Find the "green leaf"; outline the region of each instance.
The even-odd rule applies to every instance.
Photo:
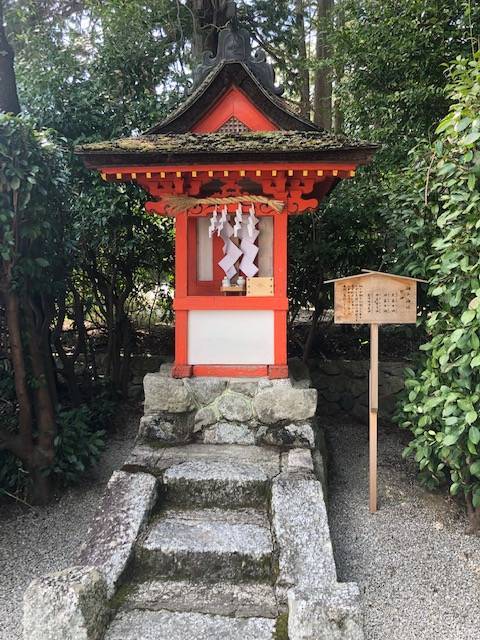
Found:
[[[461,485],[457,482],[454,482],[450,487],[450,494],[453,496],[457,495]]]
[[[475,310],[471,309],[467,309],[467,310],[463,312],[461,317],[461,321],[463,324],[467,324],[471,322],[476,316],[476,314]]]
[[[474,410],[467,412],[467,414],[465,416],[465,421],[468,422],[466,423],[471,425],[472,424],[477,420],[477,412]]]
[[[459,434],[448,434],[443,440],[442,445],[446,447],[454,445],[458,440],[459,438]]]
[[[477,460],[477,461],[470,465],[470,473],[475,476],[480,478],[480,460]]]
[[[472,443],[476,445],[480,442],[480,430],[475,426],[471,426],[469,430],[469,439]]]
[[[473,131],[466,136],[462,139],[461,144],[465,145],[469,145],[472,144],[477,141],[480,137],[480,131]]]
[[[480,354],[476,356],[471,360],[470,365],[471,368],[475,368],[480,366]]]

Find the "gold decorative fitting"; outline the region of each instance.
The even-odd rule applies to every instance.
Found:
[[[118,180],[122,179],[122,173],[116,173],[116,179]]]
[[[134,180],[136,179],[137,175],[134,171],[132,174],[131,172],[131,179]]]
[[[146,174],[146,178],[149,179],[151,179],[152,175],[151,172],[147,172]]]

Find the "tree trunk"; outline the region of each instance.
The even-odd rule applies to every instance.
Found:
[[[18,97],[14,67],[14,51],[7,39],[4,21],[4,1],[0,0],[0,112],[11,113],[17,116],[20,112],[20,106]]]
[[[42,469],[49,466],[54,462],[55,454],[54,442],[57,430],[55,411],[50,395],[46,375],[45,366],[31,307],[26,303],[26,314],[28,330],[28,342],[33,376],[35,380],[34,392],[38,434],[34,455],[36,468]]]
[[[9,337],[10,351],[11,358],[14,374],[14,381],[17,401],[19,408],[19,434],[26,459],[32,455],[33,440],[32,434],[33,420],[33,416],[27,380],[27,374],[23,346],[21,338],[20,309],[18,295],[10,291],[4,291],[7,325]]]
[[[316,58],[317,66],[315,70],[314,85],[314,123],[327,130],[330,130],[332,126],[332,90],[331,69],[325,66],[324,62],[328,58],[329,54],[327,38],[327,21],[333,5],[333,0],[318,0],[317,28],[316,39]]]
[[[480,532],[480,509],[473,507],[472,497],[470,493],[464,498],[466,499],[467,513],[469,523],[469,527],[467,532],[472,534]]]
[[[300,66],[299,70],[300,84],[299,88],[300,98],[300,107],[301,115],[308,118],[310,114],[311,105],[310,104],[310,83],[306,44],[305,23],[305,19],[304,0],[295,0],[295,20],[298,42],[298,48],[300,60]]]

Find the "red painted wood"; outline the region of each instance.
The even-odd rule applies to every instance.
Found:
[[[288,366],[286,365],[270,365],[268,368],[268,377],[271,379],[283,379],[289,377]]]
[[[211,110],[198,121],[192,128],[192,132],[197,133],[204,133],[216,131],[224,125],[230,118],[235,117],[248,127],[250,130],[261,131],[267,131],[278,130],[278,128],[265,114],[254,105],[241,89],[233,85],[216,101]]]
[[[268,365],[193,365],[193,376],[218,377],[263,377],[268,375]]]
[[[179,310],[175,312],[175,366],[183,366],[188,364],[188,311],[184,310]]]
[[[190,365],[178,365],[174,364],[172,368],[172,378],[190,378],[193,374],[193,367]]]
[[[174,311],[185,310],[269,310],[282,310],[286,311],[288,308],[288,299],[285,297],[271,296],[273,297],[225,296],[220,295],[214,296],[198,296],[180,297],[176,295],[173,304]]]
[[[100,172],[109,175],[120,173],[128,175],[118,179],[124,181],[129,180],[132,173],[138,174],[136,180],[145,179],[144,177],[147,172],[152,174],[152,179],[159,180],[160,173],[173,174],[176,178],[176,173],[189,174],[195,171],[199,174],[211,171],[218,174],[218,178],[226,170],[237,171],[242,170],[254,172],[258,170],[265,172],[273,170],[283,171],[287,170],[300,171],[315,171],[319,170],[330,171],[336,170],[347,171],[354,171],[358,165],[354,163],[328,161],[308,162],[297,162],[283,161],[281,159],[275,162],[226,162],[222,164],[209,164],[169,165],[128,165],[106,166],[99,169]]]
[[[275,296],[286,297],[287,293],[287,243],[288,215],[279,214],[274,217],[273,252],[274,281],[275,287]]]
[[[187,223],[187,274],[188,288],[187,286],[188,295],[195,295],[197,292],[197,221],[193,218],[188,218]]]

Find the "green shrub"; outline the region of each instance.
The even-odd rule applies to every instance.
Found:
[[[77,482],[84,472],[96,464],[105,446],[105,430],[96,428],[95,415],[88,406],[82,405],[81,407],[59,412],[58,425],[58,433],[55,439],[55,461],[48,471],[58,477],[65,485]]]
[[[396,205],[403,209],[399,219],[405,232],[403,254],[409,257],[408,267],[411,273],[425,272],[430,282],[429,292],[434,304],[423,320],[430,340],[421,347],[423,354],[418,370],[408,369],[405,383],[407,396],[403,400],[398,418],[402,426],[411,430],[414,435],[404,454],[414,456],[426,485],[433,486],[448,484],[451,495],[464,495],[473,526],[478,526],[480,509],[480,218],[480,56],[470,60],[458,58],[450,71],[449,93],[453,103],[447,116],[437,128],[437,138],[426,157],[417,151],[405,183],[410,179],[416,188],[397,200]]]

